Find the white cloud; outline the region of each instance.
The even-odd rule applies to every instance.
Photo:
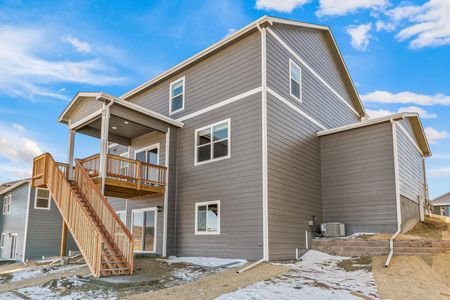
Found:
[[[311,1],[309,0],[257,0],[256,3],[256,8],[262,10],[270,10],[282,12],[286,13],[290,13],[295,9]]]
[[[360,96],[365,102],[386,103],[393,103],[414,104],[426,106],[435,105],[450,105],[450,96],[445,95],[439,93],[435,95],[429,95],[419,94],[407,91],[396,93],[392,93],[385,91],[376,91]]]
[[[435,153],[430,157],[433,159],[450,159],[450,154],[442,153]]]
[[[372,27],[372,23],[368,23],[366,24],[356,25],[347,27],[347,32],[351,37],[351,43],[353,47],[357,50],[361,51],[365,51],[367,48],[369,44],[371,36],[370,31]]]
[[[384,31],[391,32],[395,30],[396,28],[395,24],[391,23],[384,22],[382,21],[377,21],[375,25],[376,30],[377,32]]]
[[[441,140],[450,139],[450,133],[449,133],[445,131],[440,131],[435,129],[431,127],[426,127],[425,130],[426,135],[428,140],[430,144],[435,144],[439,141]]]
[[[409,46],[413,48],[435,47],[450,44],[450,24],[449,20],[450,10],[450,1],[446,0],[431,0],[421,5],[417,6],[413,5],[401,5],[387,12],[387,13],[394,21],[405,21],[409,23],[395,36],[401,41],[411,39]]]
[[[90,44],[86,42],[84,42],[78,39],[73,37],[70,35],[66,36],[61,38],[61,39],[63,42],[71,44],[75,49],[77,51],[81,53],[90,53],[92,52],[92,48]]]
[[[329,15],[340,16],[345,15],[356,11],[362,9],[373,9],[377,10],[386,6],[387,2],[386,0],[320,0],[319,10],[315,13],[319,16],[331,16]]]
[[[379,109],[375,110],[369,109],[366,110],[368,114],[371,118],[376,118],[383,117],[396,114],[398,113],[407,112],[414,112],[418,113],[421,118],[426,119],[432,119],[437,118],[437,114],[433,113],[431,113],[419,107],[414,106],[410,106],[408,107],[401,107],[396,111],[392,111],[384,109]]]
[[[444,168],[431,169],[428,173],[430,176],[437,177],[450,176],[450,167],[442,167]]]
[[[395,112],[387,110],[382,109],[374,110],[370,109],[366,109],[367,114],[371,117],[369,118],[379,118],[395,114]]]
[[[18,167],[15,165],[5,164],[1,164],[0,167],[0,171],[1,175],[0,179],[2,182],[7,181],[9,181],[19,179],[23,179],[31,177],[32,169],[31,165],[27,167],[26,165],[22,166],[23,167]]]
[[[124,77],[117,77],[109,75],[115,71],[106,65],[99,59],[95,59],[76,61],[66,60],[52,60],[48,58],[42,58],[39,54],[45,46],[47,54],[57,46],[52,43],[54,40],[48,32],[32,29],[16,27],[0,26],[0,41],[4,41],[0,48],[0,91],[14,97],[19,97],[29,99],[35,99],[36,96],[50,98],[62,99],[67,100],[66,96],[48,86],[52,84],[65,82],[70,83],[79,83],[98,86],[109,84],[116,84],[124,81]]]
[[[28,137],[25,129],[22,125],[18,124],[13,124],[12,126],[8,126],[0,125],[0,157],[7,160],[11,162],[30,162],[36,156],[42,153],[41,148],[36,141],[29,137]]]

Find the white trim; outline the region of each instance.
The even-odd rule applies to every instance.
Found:
[[[34,209],[39,210],[51,210],[51,195],[49,190],[44,188],[36,188],[35,190],[34,205]],[[38,193],[39,190],[44,190],[48,191],[48,206],[46,207],[37,207]],[[44,198],[39,197],[42,199]]]
[[[136,160],[136,154],[144,151],[146,152],[149,150],[157,149],[158,151],[157,159],[157,163],[159,166],[160,158],[160,143],[156,143],[139,149],[134,150],[134,160]],[[147,159],[147,153],[145,157]],[[149,163],[147,161],[145,162]]]
[[[163,212],[163,245],[162,256],[165,257],[167,256],[167,235],[168,213],[168,195],[169,177],[170,167],[169,169],[170,151],[170,136],[171,130],[169,126],[167,133],[166,132],[165,153],[165,164],[167,169],[166,170],[166,181],[164,197]]]
[[[6,233],[1,233],[0,238],[0,248],[2,248],[3,250],[5,243]]]
[[[108,146],[108,148],[111,148],[120,145],[117,143],[112,143],[110,142]]]
[[[14,253],[14,257],[11,257],[9,258],[12,259],[16,260],[17,256],[17,249],[18,245],[17,247],[18,239],[18,233],[14,232],[16,233],[9,233],[9,235],[11,238],[12,240],[12,236],[16,236],[15,249]],[[11,253],[12,247],[10,247],[10,257],[11,255]],[[11,242],[10,245],[11,246],[12,246]]]
[[[229,118],[224,120],[199,128],[195,130],[194,145],[194,166],[196,166],[222,160],[231,158],[231,119]],[[212,131],[215,126],[223,124],[223,123],[227,123],[228,129],[228,135],[227,139],[223,139],[219,141],[228,140],[228,152],[227,156],[222,156],[218,158],[213,158],[213,151],[214,149],[213,144],[218,141],[213,142],[213,133]],[[197,149],[199,148],[198,143],[198,137],[197,132],[210,128],[211,130],[211,140],[210,145],[211,149],[210,150],[211,156],[210,160],[206,160],[204,161],[198,162],[198,153]]]
[[[258,87],[253,89],[225,100],[194,112],[184,116],[177,119],[176,120],[181,122],[191,118],[195,117],[213,110],[224,106],[250,96],[262,91],[262,87]]]
[[[32,187],[31,183],[29,183],[28,192],[28,198],[26,215],[25,220],[24,240],[23,243],[23,251],[22,261],[25,262],[26,252],[27,237],[28,233],[29,222],[30,204],[32,200],[31,197],[31,191]]]
[[[171,82],[170,84],[169,97],[169,115],[172,115],[179,112],[183,111],[185,107],[185,99],[186,95],[185,84],[185,76]],[[181,92],[182,98],[182,107],[174,111],[172,111],[172,102],[173,98],[178,96],[180,95],[174,96],[173,95],[173,88],[172,90],[173,85],[174,85],[180,82],[181,80],[182,84],[182,94]]]
[[[423,154],[423,152],[422,151],[416,142],[410,135],[403,126],[402,124],[398,123],[398,125],[401,130],[407,137],[412,143],[415,147],[420,153],[422,156]]]
[[[100,110],[95,111],[87,116],[74,123],[72,123],[69,127],[69,129],[73,129],[74,130],[78,129],[84,125],[95,120],[96,120],[102,116],[103,109],[98,109]]]
[[[149,251],[135,250],[134,253],[154,253],[158,252],[156,250],[157,232],[157,213],[158,215],[157,207],[149,207],[147,208],[132,209],[131,212],[131,223],[130,225],[132,233],[133,234],[134,215],[132,214],[135,212],[139,212],[154,211],[155,215],[154,222],[154,228],[155,228],[154,232],[153,249],[155,251]],[[134,239],[134,234],[133,237]]]
[[[199,202],[195,203],[195,220],[194,218],[195,224],[195,235],[220,235],[220,227],[221,217],[220,219],[221,213],[220,200],[213,200],[215,201],[211,201]],[[211,205],[215,205],[213,204],[217,204],[218,213],[217,220],[217,231],[213,232],[203,231],[199,232],[198,229],[198,207],[201,206],[206,206],[206,227],[207,225],[208,206]]]
[[[302,103],[302,70],[290,57],[289,59],[289,92],[290,96]],[[292,80],[293,80],[299,84],[299,91],[300,97],[298,97],[292,94]],[[292,65],[293,65],[298,68],[300,77],[298,82],[294,79],[292,77]]]
[[[11,210],[12,202],[12,195],[11,193],[5,196],[4,195],[2,211],[3,215],[9,214]]]
[[[28,179],[24,179],[26,180],[22,180],[10,186],[5,189],[3,189],[0,193],[0,195],[3,195],[19,186],[26,183],[30,183],[32,181]]]
[[[323,125],[312,117],[299,108],[295,106],[290,102],[273,90],[271,88],[267,87],[267,91],[272,95],[283,103],[288,106],[292,109],[297,112],[301,115],[309,120],[317,126],[324,130],[327,130],[327,127]]]
[[[311,67],[294,51],[274,32],[269,28],[267,28],[267,31],[292,55],[296,59],[307,69],[334,94],[348,107],[360,118],[360,114],[355,110],[357,109],[354,108],[330,85]]]
[[[262,203],[263,225],[263,261],[269,261],[269,229],[268,220],[269,222],[268,213],[268,141],[267,143],[268,136],[267,129],[268,125],[267,118],[267,71],[266,32],[266,28],[262,28],[258,26],[258,28],[261,34],[261,49],[262,65],[261,69],[262,89],[262,132],[261,130],[262,138]]]

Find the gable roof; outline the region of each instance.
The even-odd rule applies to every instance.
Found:
[[[218,42],[212,45],[155,77],[149,80],[120,96],[120,98],[126,100],[148,88],[149,88],[195,64],[209,56],[219,51],[223,48],[245,36],[252,32],[256,31],[260,27],[265,25],[268,26],[275,24],[281,24],[298,27],[309,28],[324,31],[326,36],[334,47],[332,47],[339,59],[338,64],[343,68],[345,76],[345,80],[349,82],[351,87],[352,101],[361,118],[367,116],[364,107],[357,91],[335,40],[328,26],[314,24],[267,16],[264,16],[235,32],[227,36]]]
[[[24,180],[15,181],[2,184],[0,187],[0,188],[3,187],[5,188],[0,189],[0,195],[3,195],[16,188],[26,183],[30,183],[32,181],[29,179],[22,179]]]
[[[399,120],[406,118],[410,120],[418,145],[424,156],[428,157],[432,155],[427,138],[418,114],[416,113],[409,113],[405,112],[384,117],[366,120],[361,122],[330,129],[325,130],[317,132],[317,136],[324,136],[336,133],[355,129],[387,122]]]
[[[450,205],[450,192],[448,192],[432,200],[431,203],[435,206],[443,206]]]

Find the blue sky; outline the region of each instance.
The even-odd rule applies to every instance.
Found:
[[[411,1],[367,0],[265,0],[243,1],[232,0],[210,1],[63,1],[17,1],[0,1],[0,181],[11,180],[29,175],[32,157],[41,152],[50,152],[59,160],[66,161],[67,128],[55,120],[77,91],[102,91],[118,96],[192,55],[265,14],[326,25],[331,27],[358,90],[371,116],[380,116],[401,111],[415,111],[420,112],[429,137],[434,157],[428,160],[428,172],[431,196],[437,196],[450,190],[450,64],[450,0]],[[80,158],[99,151],[99,144],[97,140],[77,135],[76,154]]]

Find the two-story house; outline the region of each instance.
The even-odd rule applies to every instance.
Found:
[[[100,92],[79,92],[58,119],[69,127],[68,166],[56,163],[48,153],[34,160],[33,185],[48,187],[94,275],[111,275],[133,272],[133,252],[153,252],[160,255],[237,257],[258,260],[292,259],[307,247],[311,222],[345,222],[348,235],[357,232],[394,232],[406,229],[419,220],[421,204],[427,197],[424,161],[431,154],[418,114],[406,113],[369,120],[329,27],[265,16],[119,97]],[[74,161],[74,140],[77,133],[100,138],[100,154]]]

